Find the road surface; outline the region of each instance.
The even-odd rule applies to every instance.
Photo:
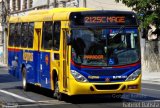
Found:
[[[96,108],[133,108],[137,107],[142,108],[160,107],[160,85],[153,84],[145,82],[146,83],[142,83],[142,92],[139,94],[125,94],[122,96],[122,100],[118,101],[113,100],[109,99],[106,95],[100,96],[84,96],[74,97],[70,98],[65,101],[59,101],[53,98],[52,97],[52,93],[48,90],[32,87],[32,90],[27,92],[22,89],[21,85],[21,81],[18,80],[12,76],[8,74],[8,72],[6,68],[0,68],[0,107],[9,108],[47,108]]]

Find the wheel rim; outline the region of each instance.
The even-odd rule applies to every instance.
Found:
[[[54,97],[58,98],[59,94],[59,87],[58,82],[57,80],[55,84]]]
[[[26,89],[26,77],[25,72],[26,72],[24,68],[23,70],[23,74],[22,72],[23,76],[22,81],[23,89]]]

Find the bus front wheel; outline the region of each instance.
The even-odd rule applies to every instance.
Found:
[[[24,91],[27,91],[29,87],[28,86],[26,78],[26,68],[24,66],[22,69],[22,86]]]

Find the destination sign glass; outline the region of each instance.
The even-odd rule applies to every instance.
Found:
[[[88,16],[84,17],[84,23],[87,24],[100,24],[111,23],[115,24],[114,23],[124,24],[126,19],[125,20],[125,16]]]
[[[116,13],[118,14],[106,13],[108,14],[92,14],[86,15],[88,14],[82,15],[82,14],[80,15],[76,14],[78,15],[74,14],[71,18],[71,24],[74,26],[95,26],[93,25],[97,26],[95,25],[100,26],[116,26],[120,25],[131,26],[136,26],[138,25],[137,20],[135,16],[135,14],[120,14]]]

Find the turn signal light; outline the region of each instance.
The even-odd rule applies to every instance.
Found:
[[[128,85],[128,89],[138,89],[138,85]]]

